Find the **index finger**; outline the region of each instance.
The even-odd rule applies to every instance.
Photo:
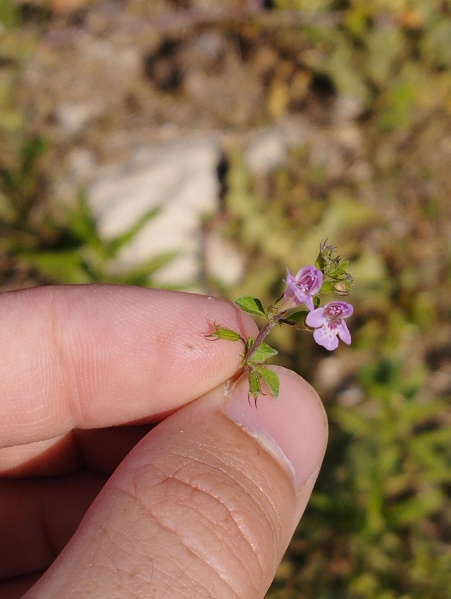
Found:
[[[76,428],[98,428],[131,422],[165,413],[185,404],[225,381],[239,368],[242,344],[223,341],[212,342],[204,337],[212,330],[214,321],[245,336],[255,335],[256,326],[251,319],[230,302],[200,295],[142,288],[104,285],[76,286],[50,286],[3,293],[0,297],[0,447],[48,439]]]

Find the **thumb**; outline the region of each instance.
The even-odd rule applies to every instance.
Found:
[[[315,391],[302,379],[289,370],[276,368],[282,384],[278,403],[267,397],[259,397],[257,409],[248,403],[246,382],[243,378],[226,399],[221,387],[177,411],[152,430],[131,452],[112,476],[84,518],[77,532],[56,561],[25,597],[71,597],[110,598],[167,596],[173,598],[202,597],[252,599],[264,597],[307,503],[323,457],[327,435],[327,425],[323,407]]]

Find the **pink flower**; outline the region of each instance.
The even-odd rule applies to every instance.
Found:
[[[338,345],[338,336],[345,344],[351,344],[351,336],[344,319],[352,315],[353,311],[353,306],[345,302],[336,301],[328,303],[323,306],[312,311],[306,316],[306,324],[315,329],[314,334],[315,341],[330,351],[336,349]]]
[[[299,270],[294,277],[287,268],[287,278],[285,282],[287,285],[283,300],[284,304],[291,301],[293,307],[298,305],[304,303],[310,311],[314,310],[313,300],[313,296],[317,294],[321,289],[323,278],[323,273],[314,266],[305,266]]]

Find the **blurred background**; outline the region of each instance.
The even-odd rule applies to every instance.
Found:
[[[319,390],[329,415],[331,432],[325,463],[307,513],[286,554],[267,597],[271,599],[445,599],[451,597],[451,299],[451,0],[247,0],[0,0],[0,283],[3,290],[53,283],[117,282],[216,294],[231,299],[250,293],[269,303],[279,293],[287,265],[293,271],[315,260],[321,238],[337,246],[356,282],[351,299],[356,311],[350,323],[354,343],[331,354],[314,344],[310,334],[281,330],[271,339],[279,351],[278,361],[305,376]]]

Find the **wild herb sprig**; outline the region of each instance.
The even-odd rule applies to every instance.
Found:
[[[349,295],[352,284],[352,278],[346,271],[349,262],[341,260],[340,256],[334,256],[335,248],[324,241],[320,245],[320,250],[314,265],[304,266],[294,276],[287,268],[287,275],[284,281],[286,287],[281,296],[265,310],[259,298],[251,296],[241,296],[235,303],[243,310],[251,315],[260,317],[267,320],[256,337],[245,340],[238,332],[222,327],[215,323],[213,332],[206,337],[212,340],[221,339],[243,343],[244,349],[241,366],[231,380],[232,385],[243,373],[248,373],[249,381],[249,399],[253,398],[255,405],[259,396],[267,390],[276,400],[279,393],[279,380],[274,371],[263,365],[267,360],[277,354],[276,350],[266,343],[265,339],[276,325],[289,325],[301,330],[313,331],[314,341],[330,351],[337,349],[340,339],[347,344],[351,344],[351,336],[345,320],[353,314],[353,306],[345,301],[331,301],[321,306],[320,295],[334,293],[340,296]]]

